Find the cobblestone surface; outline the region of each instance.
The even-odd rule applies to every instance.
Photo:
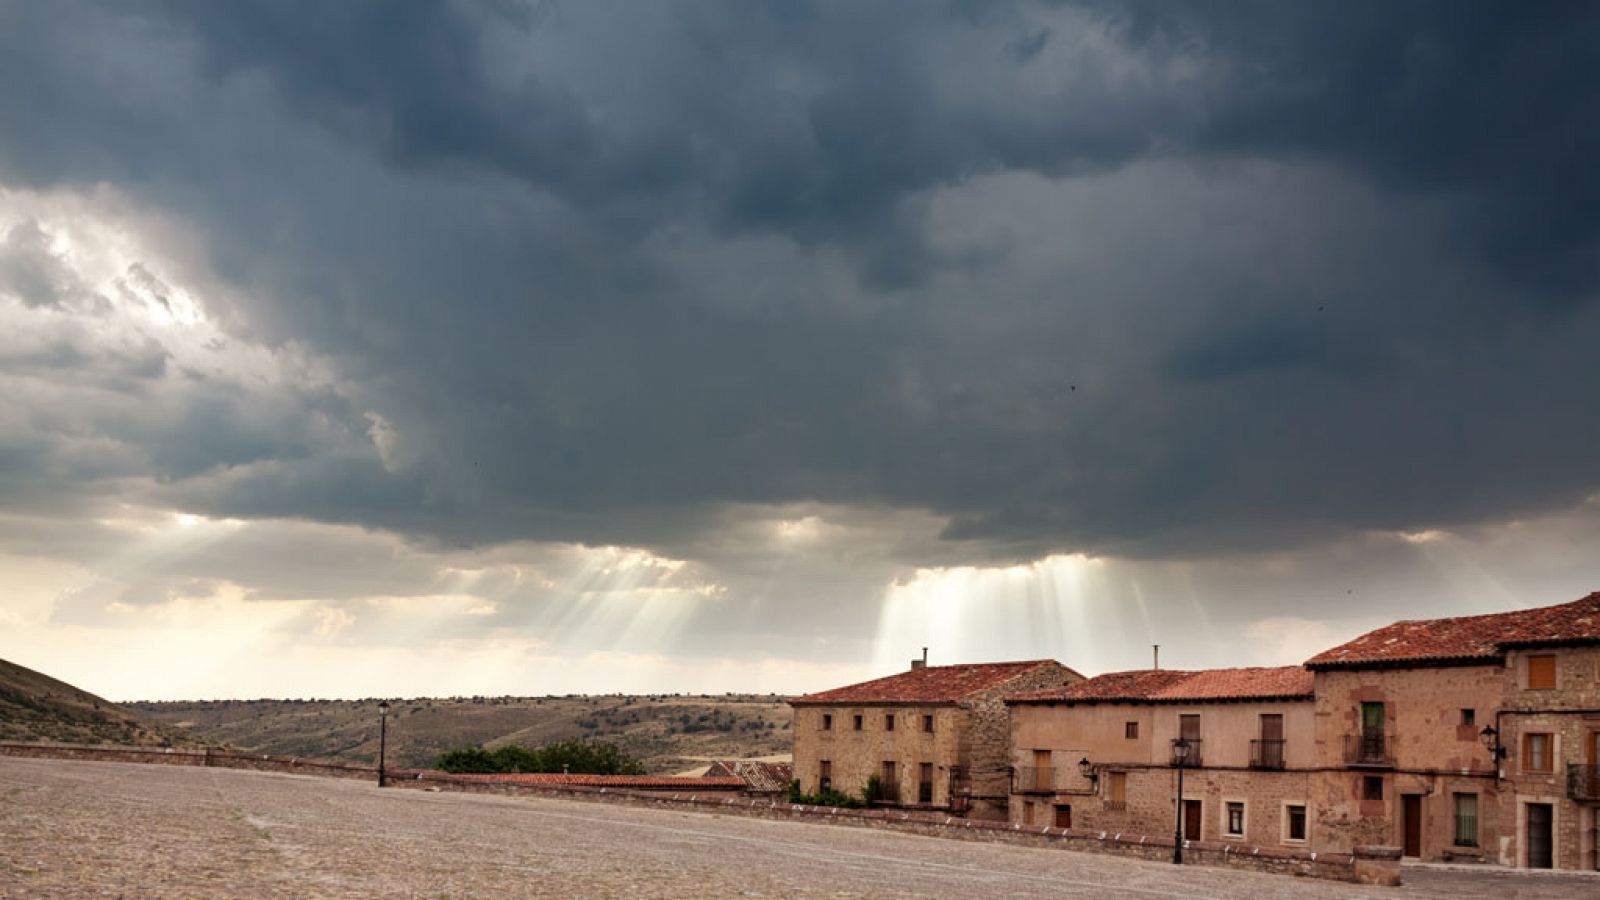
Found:
[[[386,790],[362,782],[229,770],[0,758],[0,896],[257,897],[440,896],[639,897],[926,897],[1332,898],[1592,898],[1600,895],[1600,879],[1582,875],[1557,876],[1408,869],[1408,887],[1383,889],[1201,867],[1178,867],[1094,854],[938,839],[855,828],[560,800]]]

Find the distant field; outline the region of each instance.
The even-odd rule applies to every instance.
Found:
[[[517,743],[533,746],[576,737],[614,742],[642,761],[648,772],[666,774],[687,770],[711,759],[786,755],[791,752],[791,714],[783,696],[729,694],[713,696],[693,695],[428,698],[391,701],[389,757],[395,765],[426,767],[444,750],[467,745]],[[148,719],[182,727],[206,739],[253,752],[362,761],[375,761],[378,748],[378,701],[310,701],[254,700],[123,703]]]

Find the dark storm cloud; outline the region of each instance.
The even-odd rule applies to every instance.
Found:
[[[0,9],[0,80],[23,88],[0,93],[0,184],[72,190],[104,181],[197,229],[215,272],[238,290],[209,309],[242,339],[274,346],[299,341],[327,359],[342,380],[340,397],[292,394],[260,416],[238,398],[196,395],[193,412],[118,432],[141,448],[168,501],[222,515],[308,516],[469,543],[529,537],[687,546],[726,503],[818,502],[934,510],[978,553],[1024,555],[1059,549],[1155,555],[1318,539],[1345,530],[1475,521],[1568,504],[1597,489],[1594,345],[1600,206],[1594,12],[1586,7],[1233,5],[1180,10],[1168,5],[683,4],[671,7],[497,3],[168,3],[151,10],[89,4],[15,4]],[[394,430],[390,461],[284,427],[294,408],[316,412],[348,439],[370,409]],[[38,306],[40,257],[15,231],[7,243],[15,294]]]

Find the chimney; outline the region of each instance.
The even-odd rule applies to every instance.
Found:
[[[1160,669],[1159,658],[1159,644],[1153,644],[1153,667],[1156,671]]]
[[[912,659],[910,668],[914,671],[925,668],[927,664],[927,655],[928,651],[927,647],[922,647],[922,655],[920,659]]]

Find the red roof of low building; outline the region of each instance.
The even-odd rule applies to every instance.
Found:
[[[748,790],[759,793],[769,793],[783,791],[794,776],[792,763],[769,762],[757,760],[719,760],[712,763],[705,774],[706,777],[733,777],[741,779]]]
[[[1371,632],[1312,657],[1305,665],[1315,668],[1408,662],[1447,661],[1499,658],[1508,646],[1600,641],[1600,591],[1566,604],[1495,614],[1439,619],[1402,621]]]
[[[967,664],[918,668],[874,680],[798,697],[790,701],[790,705],[843,705],[861,703],[955,703],[975,693],[995,688],[1044,666],[1060,666],[1054,660],[1031,660],[1015,662]],[[1065,674],[1076,675],[1072,670],[1061,667]]]
[[[1150,703],[1258,700],[1289,700],[1310,699],[1313,691],[1313,674],[1300,666],[1263,668],[1233,668],[1191,671],[1173,670],[1137,670],[1109,673],[1059,688],[1020,693],[1006,698],[1007,703],[1058,702],[1085,703],[1128,702]]]
[[[636,776],[565,773],[520,773],[516,774],[456,774],[453,778],[483,781],[559,786],[607,787],[640,790],[680,790],[684,791],[705,790],[742,790],[745,786],[745,780],[735,777]]]

